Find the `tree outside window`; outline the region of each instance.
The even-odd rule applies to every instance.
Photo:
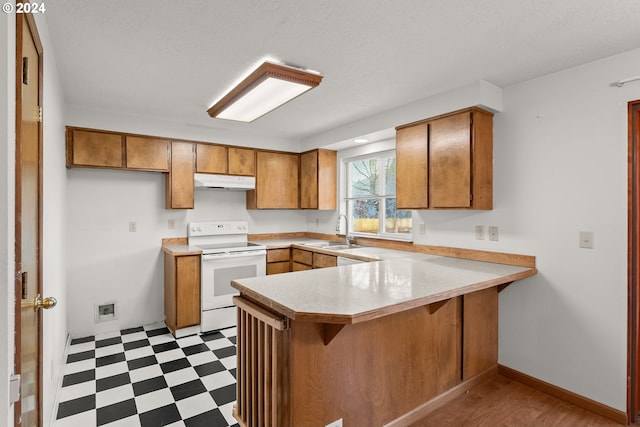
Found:
[[[351,226],[351,232],[375,235],[397,235],[410,236],[412,224],[411,210],[396,210],[396,164],[395,151],[386,153],[379,153],[371,157],[355,159],[347,162],[348,179],[347,208]]]

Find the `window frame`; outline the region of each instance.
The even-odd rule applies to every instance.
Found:
[[[396,157],[396,149],[389,149],[370,153],[346,157],[342,159],[345,176],[341,201],[344,207],[344,213],[349,219],[349,228],[346,232],[356,237],[362,237],[409,242],[413,242],[413,226],[411,234],[391,233],[384,232],[386,216],[386,199],[397,199],[395,190],[391,195],[386,195],[354,197],[351,195],[352,173],[350,164],[356,161],[375,158],[378,159],[385,159],[391,157]],[[370,199],[379,200],[379,209],[378,214],[379,222],[378,233],[357,232],[353,230],[353,203],[349,203],[354,200],[363,200]],[[379,188],[384,189],[386,184],[384,170],[384,162],[378,162],[379,174],[381,179]]]

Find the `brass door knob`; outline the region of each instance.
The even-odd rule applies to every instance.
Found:
[[[56,298],[52,297],[42,298],[39,293],[32,302],[23,303],[23,307],[28,306],[33,306],[35,312],[36,311],[41,308],[46,309],[50,309],[56,306],[57,302]]]

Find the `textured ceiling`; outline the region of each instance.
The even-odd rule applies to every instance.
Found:
[[[482,79],[501,87],[640,47],[640,0],[315,0],[89,0],[58,0],[47,3],[46,17],[67,104],[136,115],[225,130],[237,130],[301,140],[345,124],[423,98]],[[325,78],[320,86],[250,124],[211,119],[205,111],[218,96],[263,56],[319,71]]]

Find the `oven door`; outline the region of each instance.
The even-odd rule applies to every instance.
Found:
[[[232,297],[238,294],[237,290],[231,287],[230,281],[242,278],[262,276],[266,274],[266,250],[257,250],[253,251],[221,254],[202,255],[201,270],[201,307],[203,311],[213,309],[232,306],[233,304]]]

